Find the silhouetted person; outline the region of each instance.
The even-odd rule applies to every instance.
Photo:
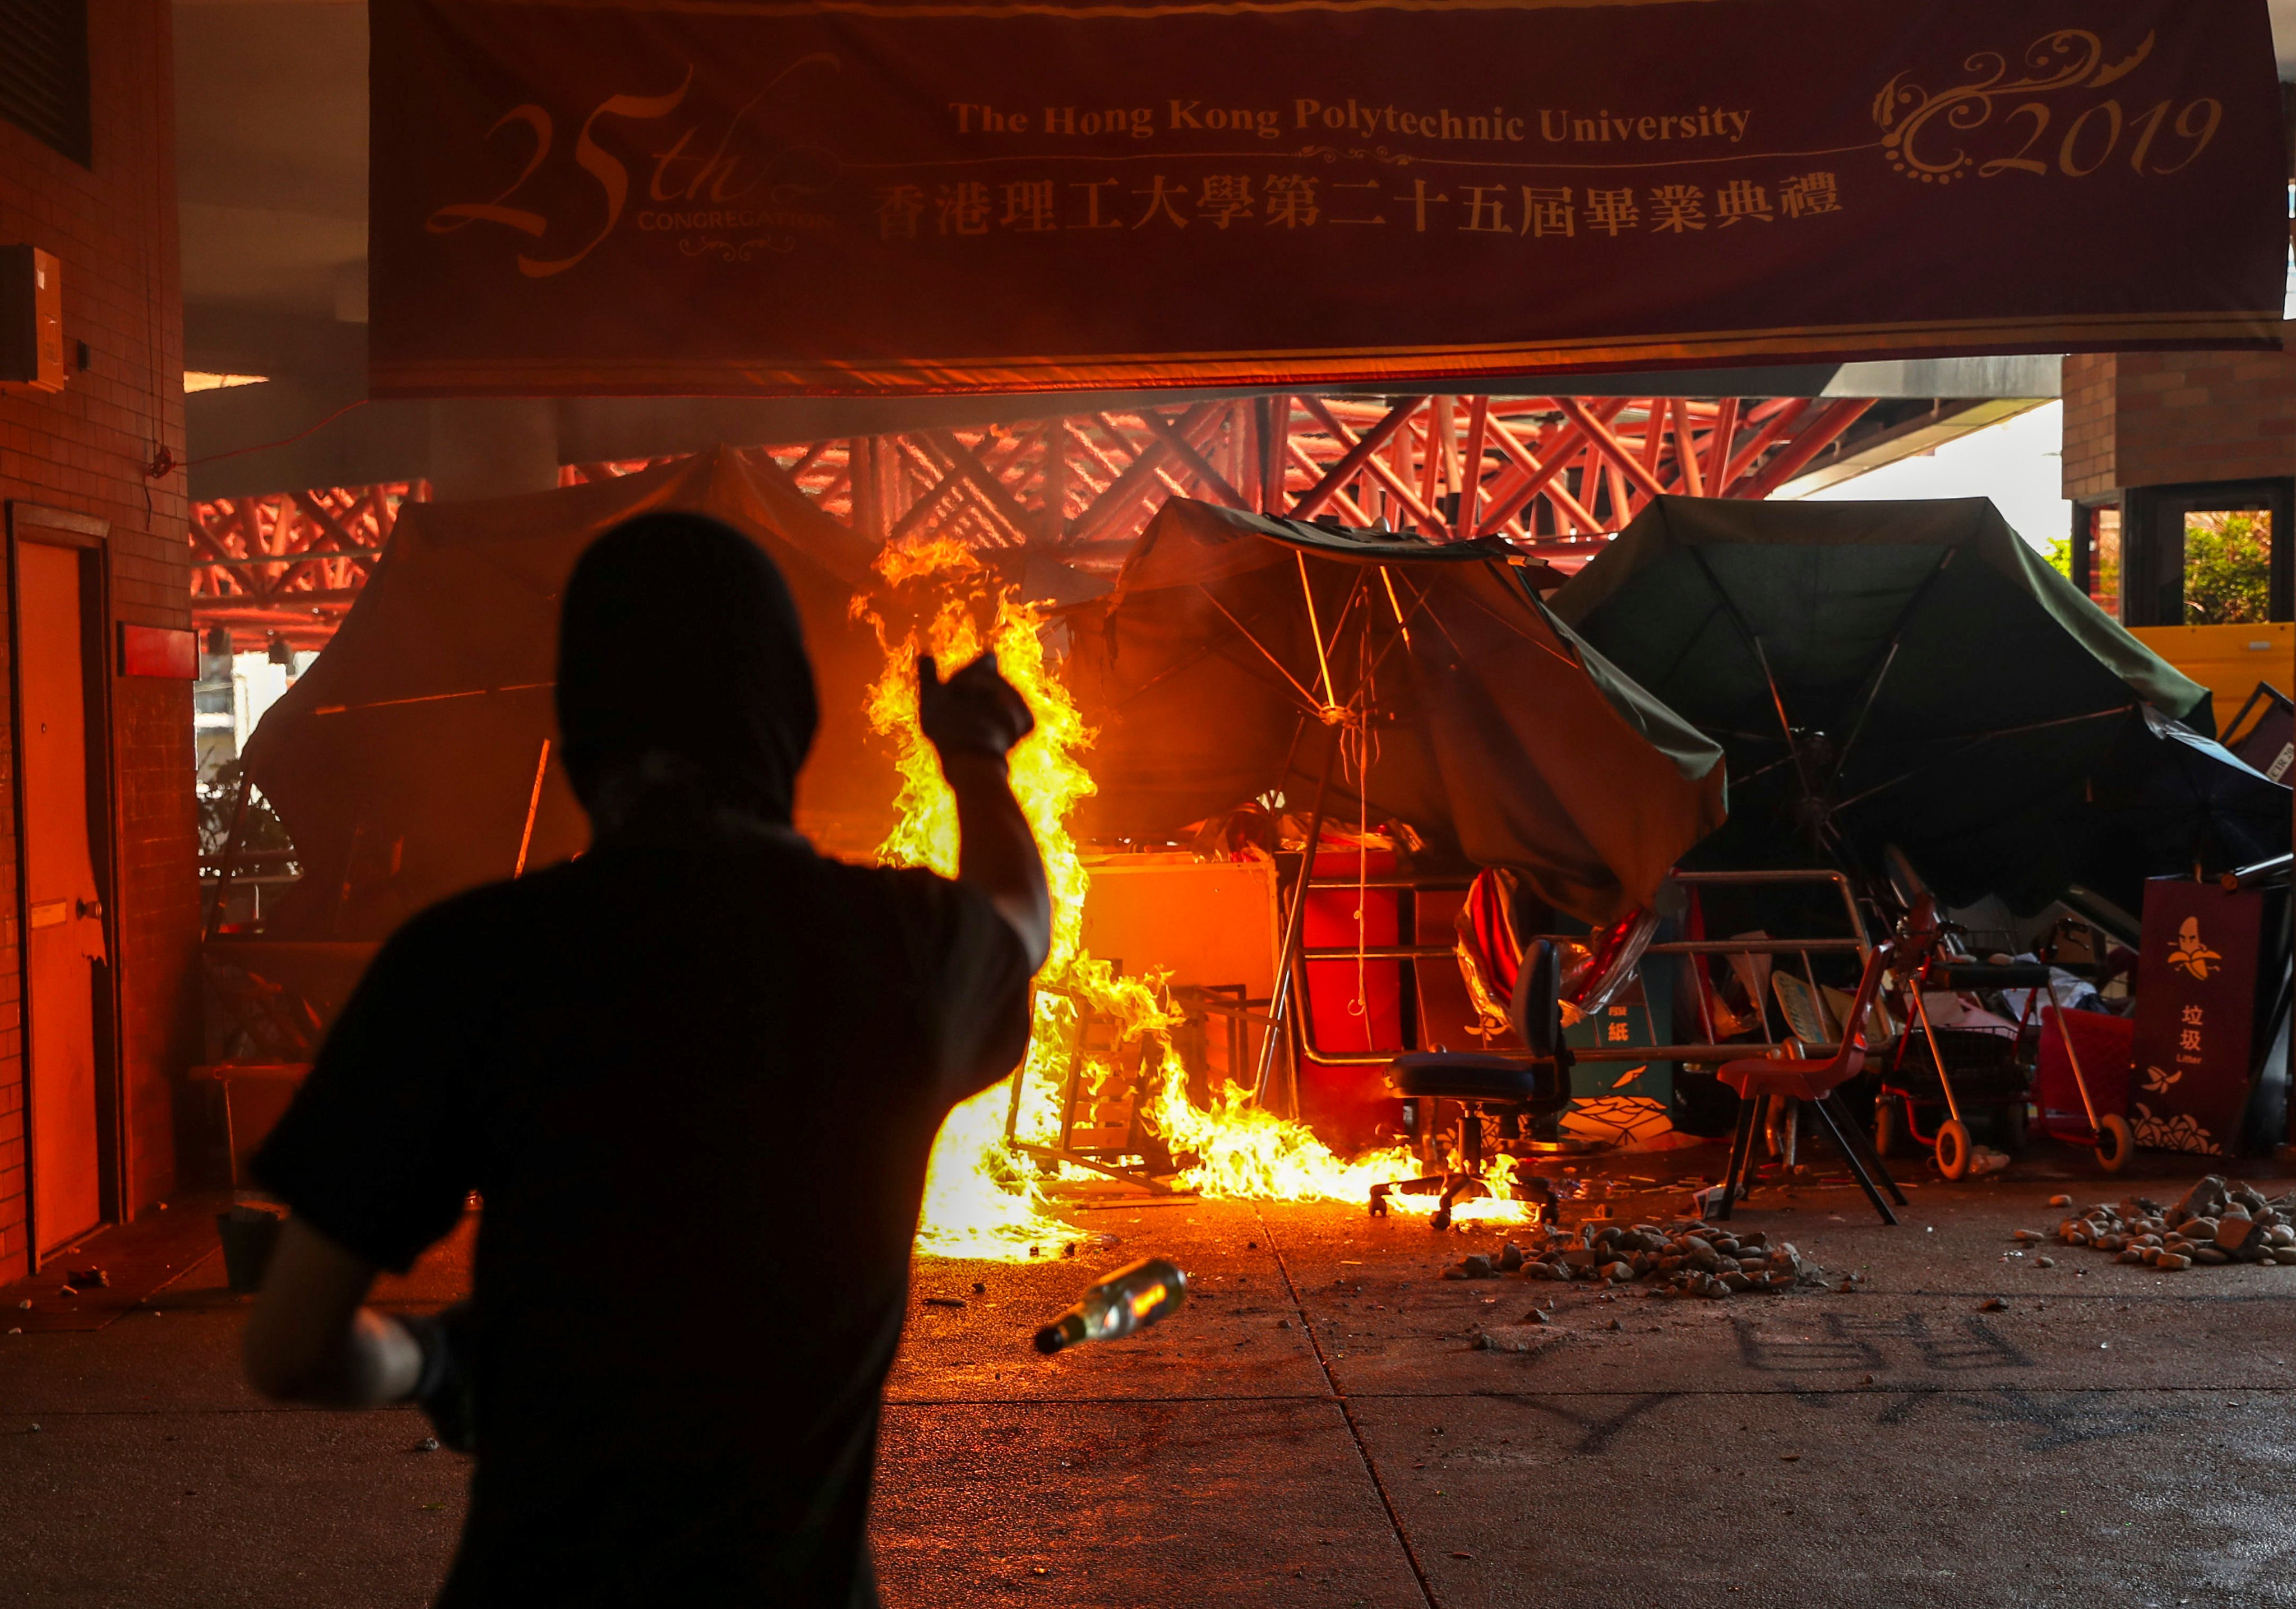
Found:
[[[1046,954],[1051,917],[1041,861],[1006,781],[1005,753],[1032,726],[1025,703],[985,659],[942,683],[921,662],[921,718],[956,796],[963,841],[957,880],[823,859],[790,826],[793,784],[816,729],[815,694],[793,603],[769,558],[731,529],[696,516],[656,514],[628,521],[585,553],[565,592],[556,698],[567,772],[594,825],[594,847],[578,860],[454,898],[411,921],[378,955],[255,1168],[292,1210],[246,1336],[250,1377],[269,1396],[348,1408],[422,1399],[449,1416],[466,1406],[477,1448],[469,1516],[440,1605],[873,1605],[865,1531],[882,1383],[898,1342],[927,1154],[946,1112],[1011,1071],[1026,1046],[1029,976]],[[360,1306],[378,1269],[401,1270],[455,1227],[472,1190],[483,1195],[472,1301],[451,1323],[392,1318]]]

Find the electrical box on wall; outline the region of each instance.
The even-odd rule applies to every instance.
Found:
[[[54,255],[29,245],[0,245],[0,383],[17,384],[45,392],[61,391],[65,382],[60,263]]]

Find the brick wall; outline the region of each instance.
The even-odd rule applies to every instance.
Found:
[[[150,479],[143,472],[159,449],[184,456],[169,4],[164,0],[90,0],[94,166],[84,169],[5,121],[0,123],[0,241],[38,244],[61,259],[69,385],[53,398],[13,390],[0,395],[0,497],[59,507],[107,520],[111,602],[116,620],[189,627],[183,472]],[[114,942],[121,1008],[122,1186],[131,1215],[175,1187],[174,1091],[196,1047],[198,910],[190,684],[144,678],[113,679],[117,827]],[[0,776],[0,1282],[27,1268],[16,833],[6,776]],[[91,349],[86,373],[70,361],[76,341]],[[0,732],[0,768],[12,751],[12,733]],[[117,632],[106,622],[107,661]]]
[[[2296,324],[2283,326],[2292,349],[2276,353],[2132,353],[2069,357],[2065,366],[2063,488],[2068,497],[2097,495],[2128,487],[2296,476]]]
[[[2116,420],[2115,369],[2119,357],[2111,354],[2068,355],[2062,367],[2063,418],[2062,469],[2063,495],[2069,498],[2105,494],[2117,487],[2115,444]]]

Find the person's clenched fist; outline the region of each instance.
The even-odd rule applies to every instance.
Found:
[[[917,666],[920,725],[925,735],[944,756],[955,751],[984,752],[1002,758],[1034,728],[1034,718],[1022,696],[999,672],[994,653],[985,653],[943,682],[932,656],[919,656]]]

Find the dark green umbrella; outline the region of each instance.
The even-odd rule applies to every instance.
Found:
[[[2214,729],[2209,693],[2151,652],[2030,550],[1986,499],[1813,504],[1660,497],[1551,601],[1557,614],[1642,686],[1726,748],[1733,819],[1697,852],[1701,864],[1768,866],[1831,862],[1863,872],[1895,842],[1950,904],[1997,893],[2019,909],[2035,909],[2078,881],[2129,900],[2145,868],[2191,850],[2190,817],[2160,808],[2190,765],[2209,763],[2146,723],[2176,720],[2204,735]]]

